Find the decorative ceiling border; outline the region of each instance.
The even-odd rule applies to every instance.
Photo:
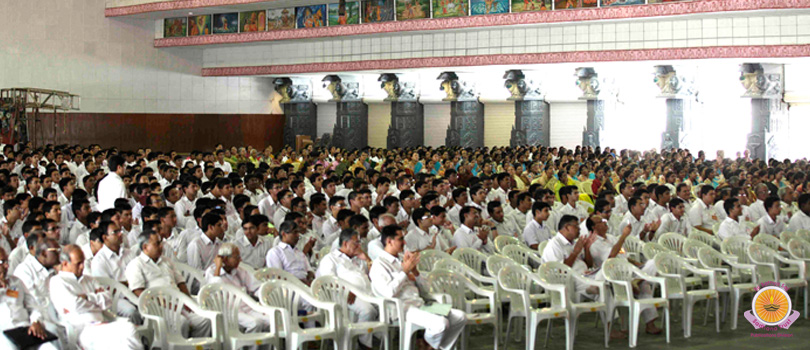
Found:
[[[512,13],[504,14],[460,17],[452,18],[399,21],[328,27],[272,31],[155,39],[154,46],[158,48],[207,45],[252,43],[258,42],[375,34],[384,33],[438,30],[527,24],[573,22],[584,21],[669,16],[703,13],[764,10],[810,8],[810,0],[698,0],[682,2],[672,2],[655,4],[584,9]],[[229,2],[225,0],[181,0],[177,3],[202,3]],[[250,2],[254,0],[228,0],[232,2]]]
[[[272,0],[171,0],[169,1],[163,1],[132,5],[105,8],[105,17],[112,17],[127,16],[146,13],[166,11],[190,9],[224,6],[230,6],[248,4],[274,1]]]
[[[202,76],[235,76],[280,75],[311,73],[327,73],[353,71],[448,67],[503,65],[545,64],[575,62],[645,61],[726,58],[777,58],[810,57],[810,45],[773,45],[757,46],[727,46],[680,48],[564,52],[546,53],[506,54],[439,57],[357,61],[282,65],[229,67],[202,68]]]

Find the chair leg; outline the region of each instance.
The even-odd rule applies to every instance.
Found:
[[[565,319],[566,335],[566,349],[568,350],[572,350],[573,348],[573,344],[575,333],[573,327],[575,327],[575,320],[570,320],[567,318]]]
[[[596,319],[601,319],[603,326],[604,330],[605,344],[605,348],[609,347],[608,346],[609,336],[608,323],[606,315],[606,311],[603,311],[599,313],[599,317]]]
[[[719,313],[720,311],[720,307],[719,294],[718,297],[714,299],[715,309],[715,314],[716,332],[719,333],[720,331],[720,317]],[[709,303],[708,299],[707,301],[707,305]]]
[[[514,318],[510,317],[508,319],[506,333],[505,331],[504,338],[504,350],[506,350],[508,346],[508,342],[509,336],[512,320]]]
[[[666,333],[666,342],[670,344],[670,314],[669,309],[670,308],[666,307],[664,308],[665,312],[665,317],[666,327],[665,325]]]
[[[809,294],[808,290],[808,286],[806,285],[804,288],[804,314],[805,314],[804,318],[807,319],[808,319],[808,298]]]
[[[630,307],[629,312],[629,348],[635,348],[637,344],[638,333],[639,329],[639,322],[641,322],[640,311],[640,305],[635,305]]]
[[[545,337],[544,348],[547,348],[548,342],[550,338],[551,334],[552,319],[548,319],[547,322],[546,336]]]
[[[539,321],[536,321],[536,316],[532,315],[527,315],[526,320],[526,325],[525,330],[526,334],[526,350],[534,350],[536,342],[537,332],[536,332]]]
[[[682,328],[683,328],[684,338],[689,338],[691,329],[691,306],[690,308],[691,303],[687,302],[686,298],[680,301],[682,302],[682,319],[683,323]]]
[[[737,326],[739,306],[740,301],[741,297],[741,291],[738,289],[733,289],[732,293],[733,293],[731,304],[731,309],[730,313],[731,323],[730,330],[736,330]]]

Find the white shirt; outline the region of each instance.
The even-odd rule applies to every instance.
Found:
[[[461,223],[459,215],[460,211],[463,207],[458,204],[455,204],[452,208],[447,211],[447,217],[453,224],[455,227],[461,226]]]
[[[574,249],[574,243],[568,241],[562,234],[558,232],[548,242],[541,255],[541,260],[543,263],[550,262],[561,262],[561,263],[571,255]],[[572,268],[575,272],[584,273],[587,269],[587,265],[582,258],[581,255],[575,262]]]
[[[576,217],[580,222],[587,218],[588,214],[587,210],[584,206],[578,205],[575,208],[568,203],[564,204],[558,211],[560,219],[564,215],[571,215]]]
[[[254,296],[262,284],[256,280],[252,274],[240,266],[234,269],[229,273],[226,272],[224,268],[220,268],[220,272],[219,276],[215,276],[214,273],[215,265],[211,265],[205,270],[204,275],[206,284],[212,284],[219,283],[228,284],[240,288],[247,293]]]
[[[301,280],[306,280],[308,272],[312,270],[308,259],[303,252],[283,242],[279,242],[275,247],[268,251],[266,258],[266,265],[269,267],[281,269],[292,274]]]
[[[321,229],[322,234],[322,238],[325,242],[327,241],[331,241],[341,230],[337,223],[337,219],[331,216],[323,224],[322,231]]]
[[[266,263],[265,259],[268,251],[272,248],[272,242],[265,237],[258,236],[255,245],[251,244],[246,236],[243,235],[234,242],[239,248],[242,262],[256,269],[264,268]]]
[[[758,220],[756,224],[760,227],[759,235],[765,233],[779,238],[779,236],[785,229],[786,225],[783,217],[777,216],[776,220],[771,219],[770,215],[765,215]]]
[[[632,227],[631,235],[640,238],[640,235],[644,228],[645,224],[641,221],[635,218],[629,210],[624,216],[618,228],[618,234],[622,234],[625,227],[629,225]],[[649,234],[645,237],[645,241],[649,239]]]
[[[413,252],[418,252],[427,249],[432,242],[435,235],[426,232],[420,228],[415,226],[414,229],[410,230],[404,237],[406,245],[405,250]],[[436,237],[437,243],[435,248],[439,247],[438,237]]]
[[[232,173],[232,168],[230,164],[226,161],[223,161],[223,163],[220,163],[216,161],[214,163],[214,167],[217,168],[222,169],[225,174],[226,175],[228,175],[231,171]]]
[[[121,247],[119,254],[115,252],[105,245],[92,257],[91,266],[92,276],[99,277],[105,277],[120,282],[126,282],[125,270],[128,263],[136,257],[129,249]]]
[[[384,252],[384,247],[380,239],[376,238],[369,241],[367,255],[372,261],[376,261],[379,256]]]
[[[109,309],[112,304],[111,292],[105,290],[101,292],[95,292],[101,287],[91,276],[83,276],[79,279],[72,272],[60,272],[49,280],[51,294],[51,298],[54,308],[61,311],[62,317],[73,325],[79,327],[88,326],[105,321],[103,311]],[[79,297],[83,295],[87,297]]]
[[[749,210],[748,214],[749,220],[754,222],[758,221],[761,217],[768,216],[767,211],[764,206],[764,201],[757,199],[754,203],[749,206]]]
[[[628,202],[626,198],[621,194],[619,194],[619,195],[615,197],[615,207],[613,210],[613,212],[618,214],[623,215],[628,211]]]
[[[16,277],[12,276],[8,276],[7,287],[0,289],[0,331],[29,325],[40,320],[42,316],[37,302],[22,282]]]
[[[806,230],[810,230],[810,217],[806,214],[800,210],[792,216],[789,222],[788,229],[794,232],[802,229]]]
[[[525,229],[527,222],[527,215],[519,210],[515,209],[510,212],[507,216],[507,217],[511,218],[516,226],[521,233],[524,227]],[[532,211],[530,209],[527,213]]]
[[[495,225],[496,230],[498,231],[498,235],[504,235],[508,236],[517,237],[522,231],[510,216],[504,215],[502,223],[497,221],[498,220],[492,219],[492,220]]]
[[[721,223],[718,230],[717,235],[721,240],[734,236],[741,236],[750,237],[745,228],[737,221],[729,217]]]
[[[661,217],[661,224],[655,234],[655,237],[660,237],[661,234],[673,232],[683,235],[686,238],[691,231],[692,227],[687,215],[682,215],[680,219],[676,219],[674,215],[671,212],[666,214]]]
[[[196,199],[193,201],[189,200],[185,195],[174,204],[174,209],[178,220],[177,227],[186,227],[188,221],[195,221],[193,214],[195,207]]]
[[[650,223],[656,221],[661,220],[663,216],[664,216],[670,212],[667,206],[663,206],[653,202],[648,209],[649,212],[648,217]]]
[[[342,280],[355,287],[362,290],[367,291],[371,291],[371,282],[368,276],[368,267],[366,261],[356,258],[350,258],[339,250],[334,250],[324,257],[322,259],[315,274],[316,277],[326,276],[330,275],[338,277]]]
[[[130,290],[145,289],[155,287],[171,286],[176,288],[179,283],[185,283],[185,280],[170,260],[161,258],[156,262],[142,252],[127,265],[125,274]]]
[[[45,287],[45,283],[47,279],[51,274],[33,255],[28,254],[20,265],[19,264],[12,274],[19,279],[40,305],[46,305],[48,298],[47,290]]]
[[[717,217],[713,207],[706,205],[701,199],[697,199],[694,203],[688,212],[689,219],[690,223],[694,226],[702,226],[705,228],[711,229],[712,224],[717,221]]]
[[[465,225],[461,225],[455,232],[453,236],[453,244],[458,248],[471,248],[487,253],[491,251],[490,244],[488,244],[489,239],[487,239],[487,242],[483,242],[477,235],[475,231]]]
[[[285,221],[285,215],[291,211],[287,208],[281,205],[279,205],[273,216],[273,224],[274,224],[276,228],[280,228],[281,224]]]
[[[537,221],[533,219],[528,222],[524,229],[523,234],[523,239],[529,247],[530,246],[535,245],[548,240],[551,239],[551,232],[548,227],[545,226],[545,220],[542,224],[537,222]]]
[[[406,312],[411,307],[420,307],[425,303],[419,295],[419,291],[415,283],[408,278],[407,274],[403,271],[400,260],[387,252],[382,251],[377,259],[373,263],[369,273],[372,291],[376,295],[387,298],[393,298],[400,299],[403,303]]]
[[[487,202],[487,203],[498,200],[504,208],[509,205],[508,204],[508,197],[506,191],[499,187],[498,188],[489,192],[486,198]]]
[[[188,265],[202,271],[212,264],[220,247],[223,242],[218,237],[213,242],[208,236],[203,233],[192,240],[189,244],[187,250],[187,255]]]
[[[91,229],[80,222],[80,221],[76,220],[72,227],[70,231],[69,238],[69,243],[80,245],[84,244],[89,242],[89,234]],[[78,238],[81,237],[81,240]]]
[[[613,248],[618,242],[618,237],[611,235],[607,235],[604,237],[599,236],[595,239],[590,248],[590,253],[595,267],[601,267],[606,260],[608,259]],[[622,256],[625,254],[617,254],[617,256]]]
[[[110,172],[99,182],[97,195],[99,199],[98,207],[98,211],[103,211],[107,209],[114,208],[114,201],[119,198],[127,198],[127,192],[126,187],[121,177],[116,172]]]
[[[326,221],[328,221],[329,217],[327,214],[320,216],[314,213],[313,214],[311,225],[311,228],[315,233],[318,237],[322,237],[323,226]]]
[[[272,196],[269,195],[260,201],[258,206],[259,208],[260,214],[267,216],[269,218],[273,218],[277,209],[278,209],[279,205],[276,201],[273,200]]]

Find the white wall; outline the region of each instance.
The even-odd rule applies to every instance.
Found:
[[[162,50],[154,49],[155,20],[121,19],[104,18],[105,0],[83,0],[19,1],[7,0],[2,2],[0,34],[0,87],[33,87],[68,91],[82,96],[82,112],[153,113],[269,113],[270,78],[202,78],[200,74],[202,63],[202,50],[191,48]]]
[[[585,101],[579,101],[575,102],[558,102],[550,104],[550,145],[554,147],[558,147],[562,146],[571,149],[577,145],[581,144],[583,128],[587,119],[587,107]]]
[[[322,103],[317,103],[317,134],[319,137],[325,133],[333,134],[337,118],[336,114],[337,110],[337,104],[334,102],[326,102]]]
[[[428,103],[424,104],[424,141],[426,146],[430,146],[437,147],[445,144],[447,127],[449,126],[451,118],[450,114],[451,110],[450,106],[451,102],[443,102],[441,103]]]

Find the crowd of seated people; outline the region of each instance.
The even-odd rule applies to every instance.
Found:
[[[300,151],[215,146],[212,152],[164,152],[80,146],[4,144],[0,165],[0,316],[0,329],[24,328],[32,340],[63,335],[59,328],[69,323],[83,349],[142,349],[144,338],[136,329],[145,322],[137,302],[121,298],[115,301],[96,279],[118,281],[138,297],[151,288],[170,287],[190,296],[206,284],[231,284],[257,298],[261,283],[253,272],[267,268],[281,269],[308,286],[321,276],[334,276],[369,294],[403,301],[406,321],[425,328],[418,340],[419,349],[449,349],[463,333],[467,316],[462,309],[439,315],[424,311],[425,278],[417,268],[421,254],[432,250],[450,253],[467,247],[489,255],[496,253],[495,239],[500,236],[514,237],[544,262],[560,262],[588,278],[599,279],[598,268],[609,259],[624,255],[623,244],[631,236],[648,243],[671,231],[687,237],[694,229],[725,239],[735,236],[779,235],[782,231],[810,230],[810,194],[808,161],[755,160],[739,154],[733,159],[680,150],[657,152],[592,148],[532,147],[378,149],[348,150],[309,147]],[[212,333],[211,321],[184,309],[180,331],[186,337],[205,337]],[[238,324],[244,332],[263,332],[270,327],[267,316],[248,308],[240,309]],[[348,312],[358,322],[377,320],[379,311],[370,303],[352,297]],[[661,334],[655,307],[643,310],[647,334]],[[178,266],[195,270],[205,278],[190,284]],[[368,350],[374,343],[371,334],[359,337],[356,345]],[[653,264],[628,259],[642,270],[655,275]],[[0,349],[16,349],[13,341],[0,335]],[[41,350],[65,345],[62,339],[43,343]],[[640,298],[650,297],[653,286],[640,285]],[[576,292],[586,297],[595,291],[577,283]],[[311,312],[314,306],[301,302],[301,313]],[[626,337],[617,328],[610,337]]]

